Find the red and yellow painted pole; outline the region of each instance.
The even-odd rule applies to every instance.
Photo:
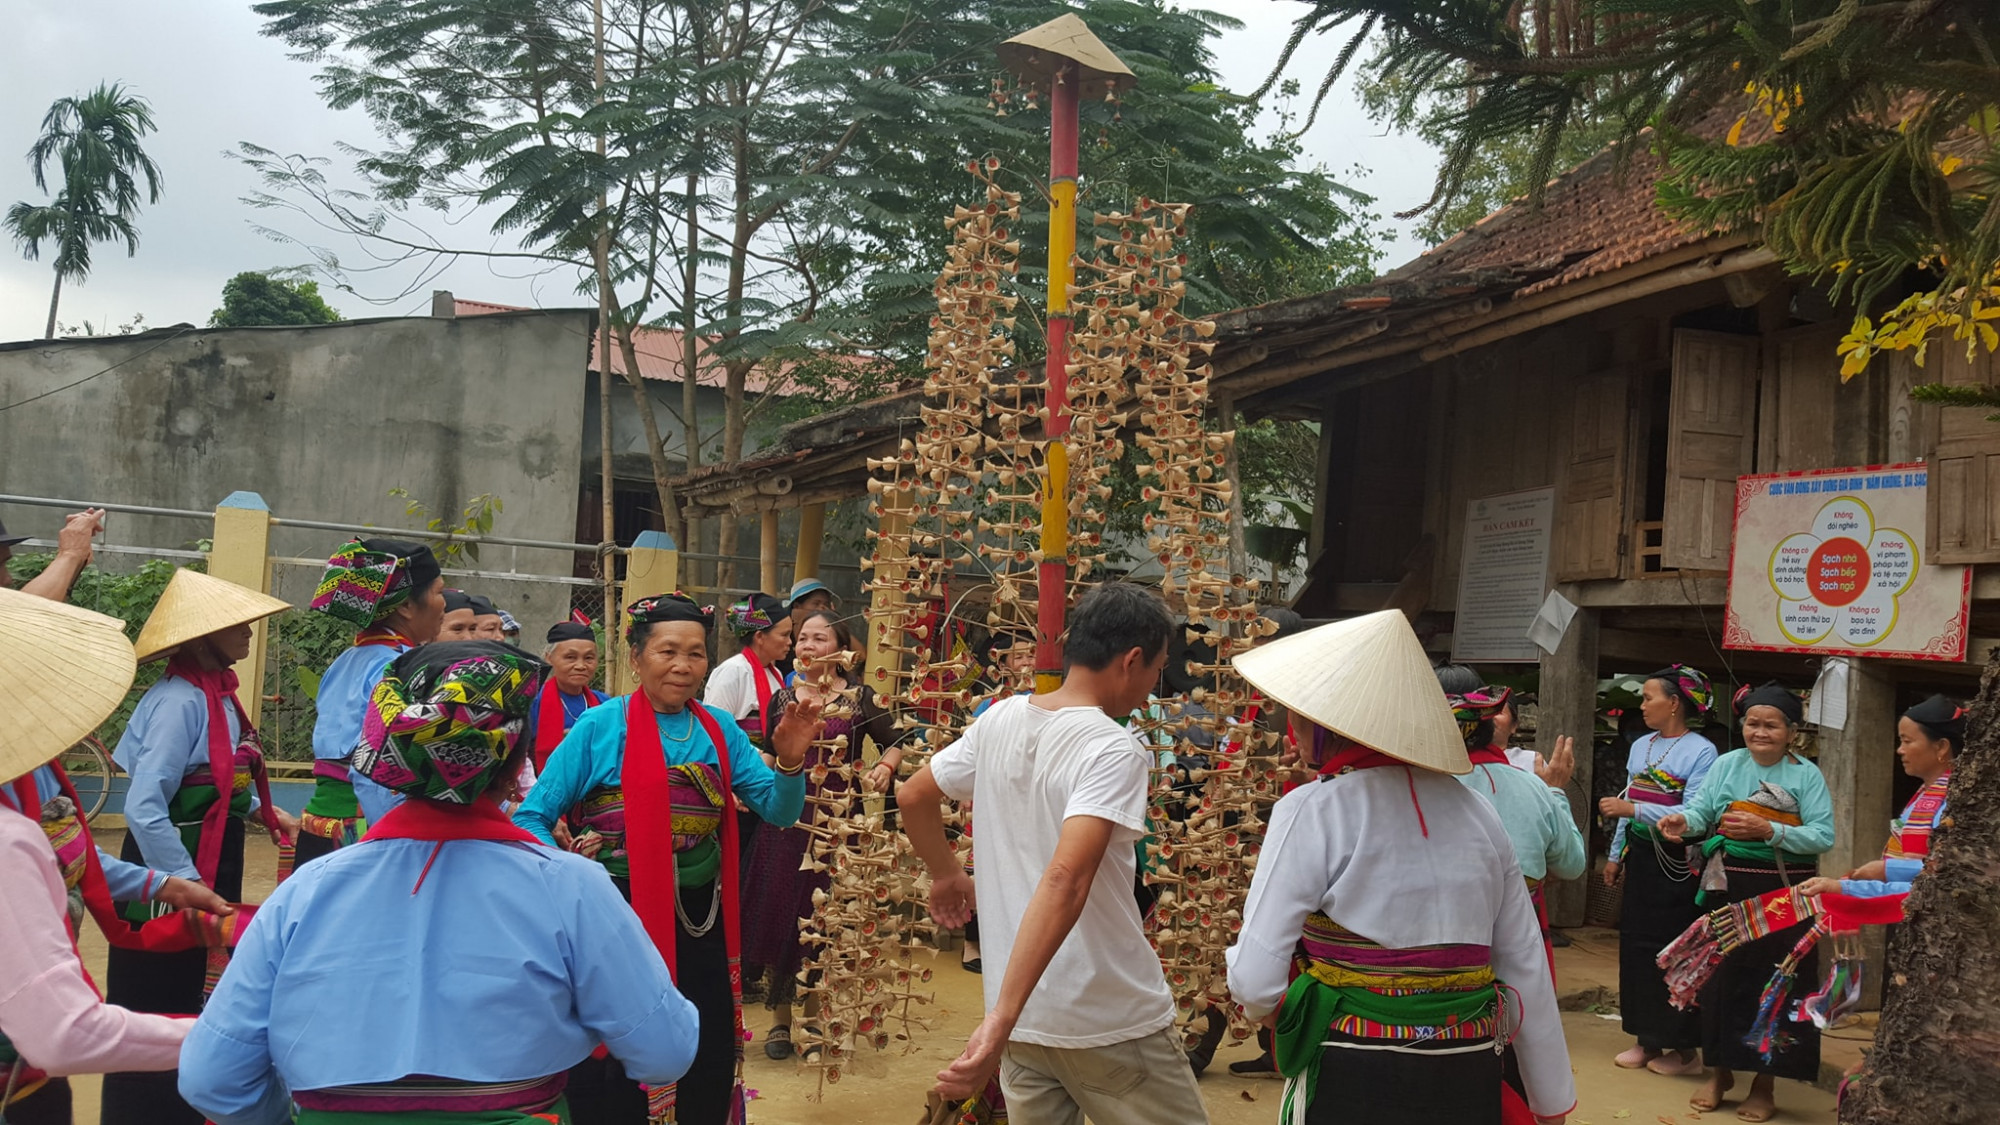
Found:
[[[1046,468],[1041,507],[1041,552],[1038,587],[1036,690],[1043,693],[1060,687],[1063,676],[1062,636],[1066,618],[1069,492],[1067,449],[1064,440],[1069,428],[1067,370],[1071,325],[1069,290],[1074,280],[1080,79],[1076,64],[1064,64],[1056,71],[1051,86],[1050,200],[1046,346]]]
[[[1077,229],[1078,144],[1080,99],[1085,87],[1102,90],[1108,96],[1133,84],[1134,74],[1071,12],[1001,43],[997,51],[1004,66],[1032,84],[1049,88],[1051,115],[1050,198],[1046,354],[1046,469],[1041,500],[1041,561],[1038,569],[1036,691],[1045,692],[1059,688],[1063,677],[1063,651],[1070,558],[1068,523],[1071,489],[1066,435],[1069,429],[1068,363],[1071,322],[1069,292],[1073,284]]]

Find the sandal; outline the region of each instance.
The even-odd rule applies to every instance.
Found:
[[[1659,1075],[1672,1077],[1698,1076],[1706,1069],[1697,1052],[1664,1052],[1648,1062],[1646,1068],[1651,1072]]]
[[[765,1052],[768,1059],[779,1061],[789,1058],[794,1054],[794,1048],[790,1038],[790,1025],[776,1025],[768,1031]]]
[[[1635,1070],[1645,1068],[1651,1061],[1660,1056],[1661,1052],[1635,1045],[1618,1054],[1613,1060],[1615,1065],[1622,1069]]]

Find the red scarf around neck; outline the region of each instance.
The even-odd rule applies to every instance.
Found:
[[[620,782],[624,797],[632,906],[671,971],[677,971],[677,878],[673,842],[671,784],[659,727],[659,718],[644,690],[632,692],[627,704],[627,727]],[[733,963],[740,957],[739,868],[740,843],[735,809],[726,803],[720,814],[723,857],[720,871],[723,921],[728,955]],[[700,702],[689,700],[687,710],[706,732],[715,749],[721,790],[725,798],[732,792],[729,750],[719,725]],[[732,973],[732,990],[737,992],[740,1008],[740,985]]]
[[[434,840],[434,846],[411,891],[412,896],[419,892],[445,843],[454,840],[476,840],[541,844],[536,837],[513,824],[494,801],[483,795],[468,805],[458,805],[417,798],[407,799],[369,828],[362,842],[390,839]]]
[[[1511,766],[1503,749],[1497,746],[1488,746],[1480,749],[1468,749],[1468,757],[1474,765],[1486,764],[1493,765]]]
[[[1422,836],[1428,837],[1427,824],[1418,797],[1414,780],[1415,767],[1368,747],[1354,744],[1325,758],[1318,769],[1319,779],[1323,781],[1349,771],[1385,767],[1403,767],[1409,782],[1410,797],[1417,816]],[[1325,728],[1315,727],[1313,735],[1315,753],[1322,752],[1326,739]]]
[[[375,624],[361,631],[355,638],[354,647],[375,646],[393,647],[402,650],[416,647],[416,642],[387,624]]]
[[[775,726],[769,714],[770,702],[773,694],[766,668],[759,659],[751,645],[747,644],[740,650],[753,672],[754,688],[758,702],[758,738],[766,737]],[[718,753],[722,746],[718,741]]]
[[[213,888],[234,790],[236,746],[229,737],[224,702],[236,712],[241,730],[247,735],[254,735],[254,728],[237,697],[238,677],[232,668],[207,668],[191,655],[181,651],[169,659],[166,674],[186,681],[201,690],[206,706],[208,759],[211,775],[219,796],[204,814],[195,863],[203,882]],[[278,832],[280,828],[270,794],[267,774],[260,756],[250,764],[260,803],[260,818],[270,832]]]
[[[532,756],[533,766],[538,775],[543,769],[550,755],[565,736],[565,710],[562,698],[564,694],[551,680],[543,689],[536,708],[536,733]],[[603,702],[605,697],[586,686],[583,693],[586,710]]]

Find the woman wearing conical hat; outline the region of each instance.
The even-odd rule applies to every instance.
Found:
[[[113,892],[177,907],[229,913],[227,905],[207,887],[108,858],[96,849],[67,778],[53,758],[96,728],[123,700],[137,666],[120,621],[15,591],[0,590],[0,710],[9,720],[0,726],[0,982],[0,1118],[15,1125],[69,1125],[72,1109],[66,1075],[113,1069],[169,1069],[175,1065],[188,1020],[132,1012],[99,999],[74,945],[85,908],[112,942],[186,949],[205,932],[214,936],[229,920],[203,914],[205,926],[189,927],[193,913],[161,919],[134,935],[116,913]]]
[[[230,902],[241,901],[245,821],[254,811],[275,843],[288,842],[295,822],[271,803],[260,741],[237,696],[235,667],[252,649],[253,623],[290,607],[281,600],[193,570],[176,571],[135,643],[139,662],[166,659],[165,672],[140,699],[112,757],[130,778],[124,809],[127,825],[124,859],[202,883]],[[170,954],[113,948],[107,960],[106,998],[139,1012],[198,1014],[211,981],[209,960],[200,949]],[[201,1116],[179,1100],[171,1073],[114,1073],[103,1081],[103,1124],[201,1122]],[[151,919],[157,907],[133,902],[124,911],[134,927]]]
[[[1575,1106],[1575,1087],[1539,925],[1505,827],[1490,803],[1454,778],[1472,769],[1461,734],[1414,633],[1401,613],[1390,611],[1312,629],[1234,656],[1235,668],[1266,698],[1288,710],[1319,776],[1277,801],[1247,899],[1239,939],[1227,954],[1231,993],[1249,1015],[1275,1023],[1277,1067],[1287,1080],[1282,1121],[1319,1124],[1395,1121],[1400,1125],[1499,1125],[1505,1098],[1515,1098],[1507,1117],[1560,1123]],[[1500,1051],[1511,1034],[1527,1096],[1525,1108],[1503,1083]]]

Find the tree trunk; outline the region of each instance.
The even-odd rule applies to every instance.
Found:
[[[669,535],[679,544],[683,539],[680,517],[658,420],[640,372],[633,336],[633,326],[627,324],[619,326],[617,340],[624,360],[626,379],[632,389],[646,439],[651,469],[664,524]]]
[[[57,313],[63,278],[61,270],[57,269],[55,273],[55,278],[45,333],[45,339],[52,339],[56,338],[57,322]]]
[[[1906,905],[1906,921],[1889,957],[1885,1000],[1874,1048],[1864,1069],[1850,1082],[1839,1111],[1841,1125],[1973,1125],[1993,1122],[2000,1103],[2000,945],[1993,936],[2000,933],[2000,720],[2000,658],[1989,659],[1970,718],[1965,754],[1952,773],[1947,816]]]

